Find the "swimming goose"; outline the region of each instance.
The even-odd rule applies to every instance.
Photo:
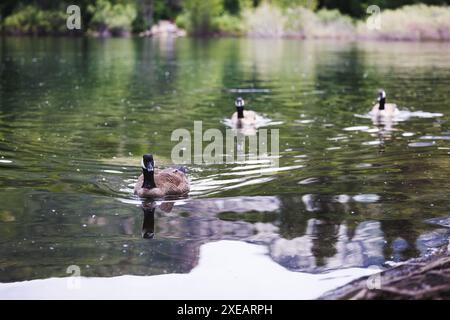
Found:
[[[386,94],[384,90],[380,90],[379,93],[378,99],[378,103],[372,108],[372,112],[370,113],[374,116],[379,117],[392,117],[398,113],[397,105],[395,104],[390,103],[386,104]]]
[[[248,110],[244,110],[245,102],[243,98],[239,97],[238,97],[235,102],[236,110],[237,110],[232,116],[231,121],[233,126],[239,128],[241,128],[247,126],[255,126],[256,124],[256,118],[257,114],[253,111]]]
[[[142,164],[141,162],[143,174],[139,177],[134,189],[134,193],[140,197],[145,198],[161,198],[172,195],[186,195],[190,190],[189,182],[186,175],[186,167],[178,167],[155,171],[155,163],[151,154],[143,155]]]

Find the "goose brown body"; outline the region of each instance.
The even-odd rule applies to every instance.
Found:
[[[244,117],[242,118],[238,118],[238,112],[236,112],[232,115],[231,120],[233,126],[239,128],[239,127],[248,126],[252,126],[256,125],[256,121],[257,117],[256,112],[249,110],[244,110],[243,113],[244,113]]]
[[[170,168],[162,170],[158,170],[154,172],[154,180],[157,187],[149,189],[143,187],[144,181],[144,175],[142,174],[140,175],[136,184],[134,188],[134,193],[140,197],[145,198],[162,198],[166,196],[187,195],[190,190],[190,187],[188,179],[185,173],[178,169],[174,168]]]
[[[377,103],[372,109],[371,113],[373,116],[386,117],[390,117],[394,116],[399,112],[396,104],[389,103],[385,104],[384,109],[382,110],[379,109],[379,104]]]

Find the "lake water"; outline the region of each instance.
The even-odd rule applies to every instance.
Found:
[[[271,259],[290,270],[313,272],[354,267],[382,266],[425,254],[448,242],[449,229],[427,220],[448,216],[450,183],[450,45],[433,43],[307,42],[290,40],[184,39],[62,39],[0,38],[0,283],[63,276],[70,265],[77,265],[84,276],[153,275],[189,272],[198,264],[200,245],[216,240],[239,240],[266,246]],[[140,156],[152,152],[159,167],[171,165],[172,131],[178,128],[193,130],[194,121],[202,121],[203,131],[215,127],[225,134],[226,120],[234,111],[234,100],[239,94],[247,101],[246,107],[268,118],[265,129],[279,129],[279,170],[259,173],[265,162],[244,161],[222,164],[191,164],[188,168],[193,190],[188,198],[143,204],[131,191],[140,172]],[[402,112],[399,118],[385,126],[376,125],[367,116],[381,86],[387,91],[389,101],[397,103]]]

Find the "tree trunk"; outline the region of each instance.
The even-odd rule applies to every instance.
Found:
[[[142,10],[142,14],[147,30],[150,30],[153,24],[154,0],[140,0],[140,6]]]

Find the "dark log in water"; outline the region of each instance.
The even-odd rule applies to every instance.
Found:
[[[444,248],[436,255],[411,260],[397,267],[392,268],[385,271],[380,274],[381,278],[379,289],[369,289],[368,281],[370,282],[369,276],[354,281],[342,287],[325,294],[319,299],[326,300],[342,300],[346,299],[359,300],[378,300],[382,299],[395,300],[409,300],[450,299],[450,249]]]

